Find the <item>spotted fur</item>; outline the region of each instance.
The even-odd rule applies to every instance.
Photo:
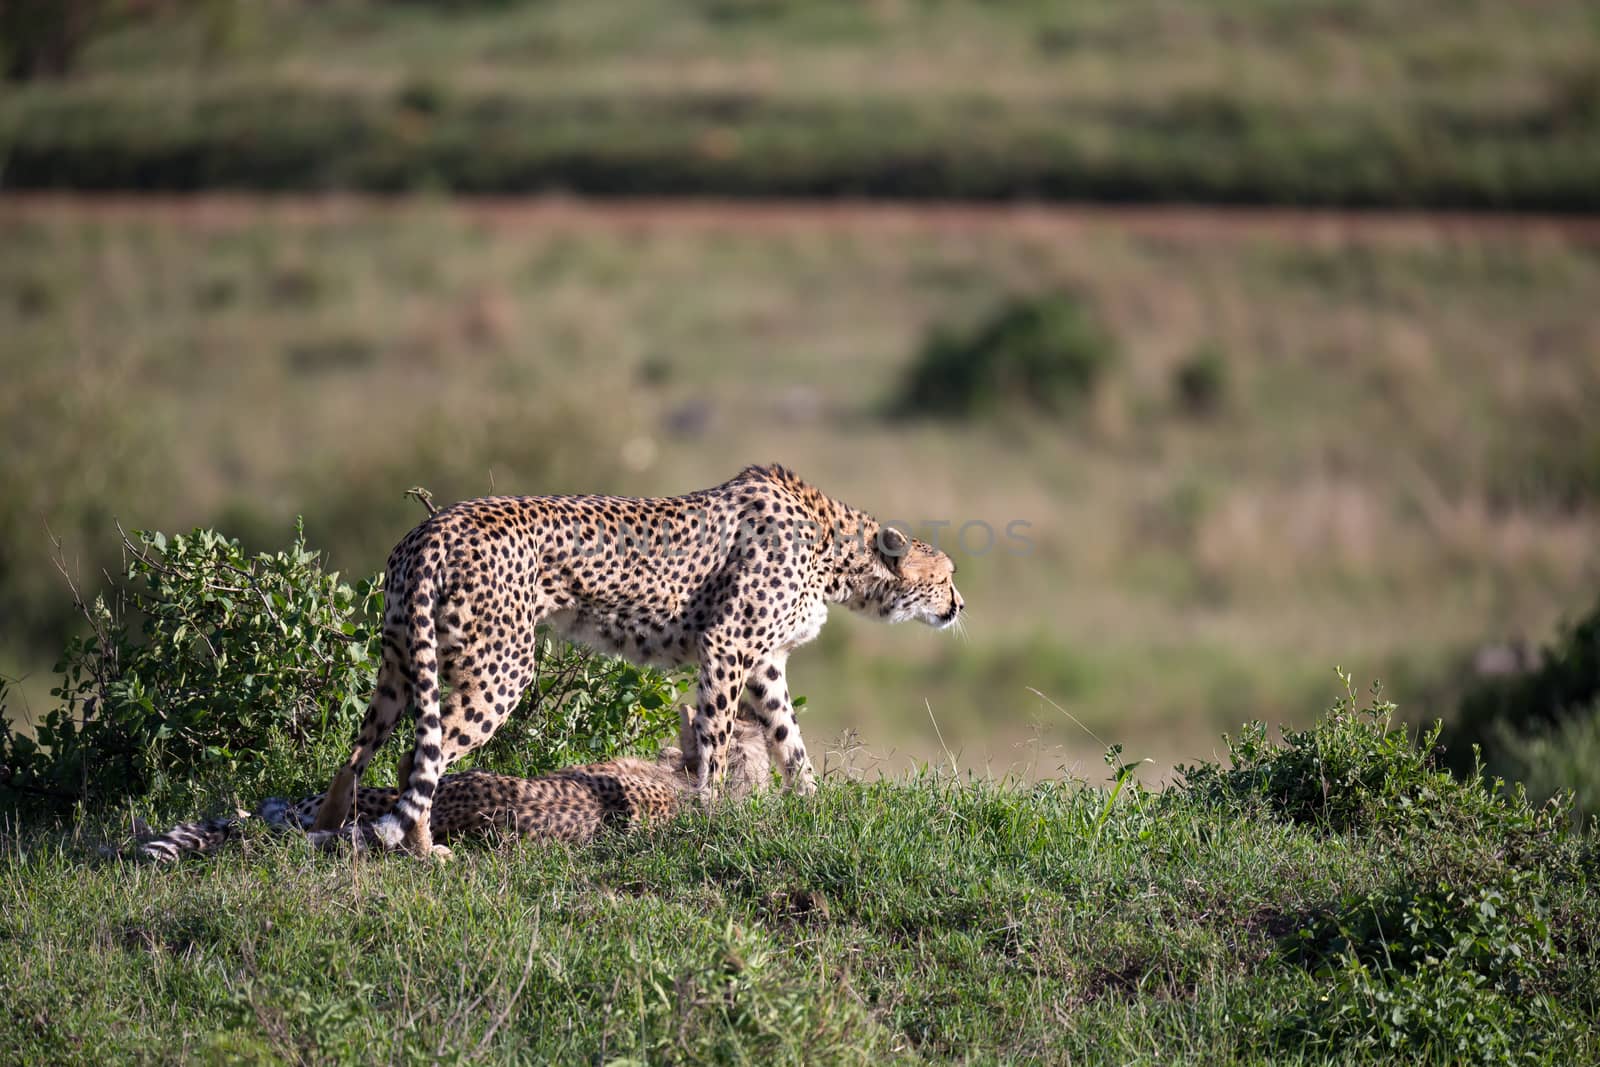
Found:
[[[698,770],[680,748],[666,748],[655,761],[630,758],[569,768],[531,779],[474,770],[443,776],[430,811],[430,836],[446,840],[492,830],[527,838],[583,843],[606,829],[624,829],[673,817],[693,791]],[[138,858],[170,862],[185,855],[213,852],[238,835],[245,821],[252,817],[281,830],[312,831],[324,797],[319,793],[293,802],[270,797],[254,812],[185,823],[138,843]],[[727,793],[736,799],[764,790],[770,782],[771,770],[764,735],[758,726],[740,720],[729,748]],[[381,845],[373,825],[392,810],[400,790],[386,787],[358,787],[353,819],[338,828],[310,832],[311,842],[324,847],[347,841],[360,851]],[[692,737],[690,713],[684,708],[681,743]]]
[[[536,626],[544,622],[569,638],[642,664],[698,666],[697,710],[686,755],[698,769],[697,789],[711,791],[721,775],[736,713],[759,724],[790,789],[810,793],[815,779],[794,715],[785,673],[791,650],[817,637],[833,603],[891,622],[915,619],[940,627],[954,624],[962,608],[949,556],[823,494],[781,466],[749,467],[724,485],[674,498],[568,497],[495,497],[465,501],[431,516],[400,541],[387,562],[383,658],[377,688],[350,758],[331,783],[315,826],[319,831],[341,826],[352,808],[359,778],[408,705],[417,706],[416,746],[399,761],[404,793],[373,830],[386,845],[426,855],[432,848],[429,813],[445,767],[492,737],[534,676]]]

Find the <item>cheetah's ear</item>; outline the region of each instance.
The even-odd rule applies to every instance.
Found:
[[[874,540],[875,547],[880,558],[892,571],[898,572],[911,547],[909,538],[901,531],[891,526],[880,526]]]

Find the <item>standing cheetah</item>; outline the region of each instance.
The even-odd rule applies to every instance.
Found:
[[[426,519],[401,541],[388,559],[382,660],[375,693],[351,756],[330,785],[314,828],[326,831],[346,822],[360,777],[408,704],[417,705],[416,746],[401,759],[398,780],[406,785],[395,807],[373,827],[385,846],[430,854],[429,811],[442,772],[454,759],[486,742],[515,706],[535,670],[535,627],[543,622],[570,639],[642,664],[699,666],[697,711],[686,759],[698,768],[698,789],[716,788],[736,711],[760,724],[789,788],[810,793],[815,780],[795,718],[785,674],[789,653],[817,636],[833,603],[894,623],[914,618],[942,629],[955,623],[964,605],[953,584],[954,564],[944,553],[831,498],[780,466],[749,467],[723,485],[678,497],[639,499],[605,496],[495,497],[463,501]]]
[[[692,742],[691,712],[682,708],[681,748],[664,748],[655,762],[631,758],[567,768],[529,780],[477,770],[445,775],[438,784],[429,820],[432,837],[449,838],[497,829],[526,838],[575,842],[589,841],[606,829],[631,829],[642,822],[669,819],[679,811],[699,776],[683,752]],[[246,816],[242,814],[185,823],[139,842],[135,856],[144,860],[169,861],[187,855],[213,852],[237,834]],[[770,783],[770,762],[761,727],[740,719],[728,749],[727,790],[736,799],[763,791]],[[353,821],[337,829],[312,833],[312,843],[324,847],[348,841],[359,852],[379,844],[371,825],[392,809],[400,792],[392,787],[359,787]],[[276,828],[307,831],[315,824],[323,796],[316,794],[292,803],[275,797],[260,804],[255,817]]]

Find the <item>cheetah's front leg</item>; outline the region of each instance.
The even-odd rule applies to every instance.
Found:
[[[690,764],[698,769],[697,789],[707,800],[714,799],[726,767],[726,756],[738,702],[754,660],[750,655],[737,653],[717,654],[709,641],[700,666],[697,709],[692,731],[696,752],[684,754]]]
[[[781,768],[787,788],[800,795],[815,793],[816,787],[814,772],[801,737],[786,678],[786,656],[781,653],[759,660],[746,683],[746,699],[742,706],[762,726],[773,761]]]

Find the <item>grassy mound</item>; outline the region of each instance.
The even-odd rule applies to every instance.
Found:
[[[309,856],[297,842],[248,838],[242,851],[175,869],[84,863],[81,845],[40,830],[8,828],[0,868],[0,967],[16,1056],[27,1062],[200,1059],[367,1061],[735,1060],[783,1063],[903,1061],[1202,1062],[1587,1062],[1600,1053],[1594,838],[1569,831],[1566,814],[1438,773],[1412,739],[1387,731],[1387,707],[1359,711],[1347,700],[1309,732],[1237,753],[1233,767],[1194,768],[1189,784],[1160,793],[1052,782],[1025,789],[924,775],[905,782],[829,780],[817,798],[773,797],[585,847],[464,847],[453,866]],[[1317,810],[1303,801],[1329,766],[1328,788],[1355,798]]]

